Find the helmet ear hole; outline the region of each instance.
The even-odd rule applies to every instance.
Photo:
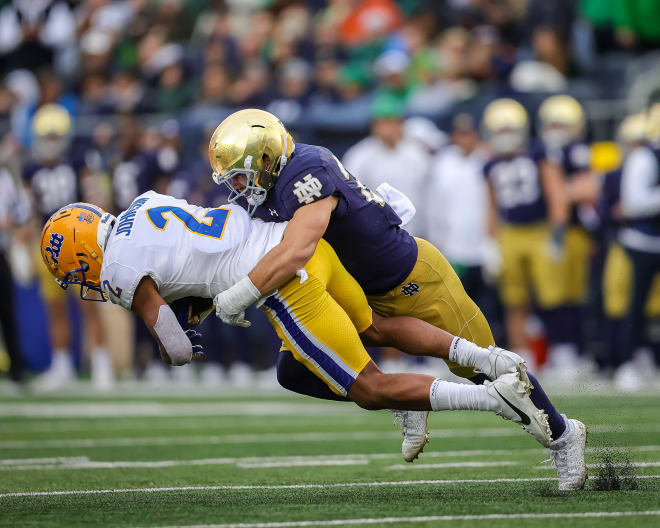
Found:
[[[83,272],[88,272],[90,268],[88,263],[84,260],[79,260],[79,262]]]

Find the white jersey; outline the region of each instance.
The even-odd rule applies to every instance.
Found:
[[[128,209],[118,216],[105,249],[101,274],[101,286],[112,302],[130,310],[135,291],[141,279],[148,275],[154,280],[162,297],[168,303],[187,296],[211,298],[228,288],[249,273],[257,263],[269,250],[280,242],[287,223],[273,223],[252,219],[241,206],[228,205],[217,208],[204,208],[149,190],[135,199]]]

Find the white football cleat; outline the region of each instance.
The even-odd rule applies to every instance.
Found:
[[[488,348],[489,353],[486,361],[475,367],[492,380],[494,380],[505,374],[512,373],[518,373],[520,381],[525,385],[525,390],[531,390],[532,386],[527,373],[527,365],[524,359],[519,355],[513,352],[491,345]]]
[[[566,422],[566,429],[560,438],[552,442],[550,449],[551,458],[553,463],[557,470],[559,481],[558,486],[560,491],[583,489],[587,476],[587,468],[585,462],[585,448],[587,441],[588,430],[586,426],[580,421],[573,419],[568,419],[563,415]]]
[[[417,411],[393,410],[394,416],[394,425],[397,425],[397,420],[401,428],[403,437],[402,446],[402,453],[403,457],[406,462],[412,462],[419,457],[422,452],[425,445],[429,440],[429,433],[427,427],[427,419],[430,411]]]
[[[550,447],[552,439],[547,414],[535,406],[529,397],[530,386],[520,379],[517,373],[507,373],[490,382],[485,382],[488,394],[497,400],[500,404],[500,410],[495,413],[507,420],[511,420],[519,424],[541,444],[545,447]]]

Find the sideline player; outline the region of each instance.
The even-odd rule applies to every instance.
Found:
[[[374,312],[387,317],[383,321],[391,330],[381,333],[372,331],[372,327],[360,333],[363,342],[370,345],[403,347],[390,339],[399,335],[395,322],[386,316],[407,315],[420,319],[483,347],[495,345],[489,327],[482,313],[467,295],[451,266],[435,247],[424,240],[415,238],[399,227],[401,220],[380,195],[371,191],[347,171],[332,153],[323,147],[294,143],[289,133],[274,115],[251,109],[234,113],[219,125],[210,140],[209,155],[216,183],[224,183],[231,189],[230,202],[246,198],[248,212],[272,220],[281,221],[290,220],[285,238],[267,254],[245,278],[215,297],[216,314],[226,323],[243,324],[243,311],[263,294],[285,285],[309,260],[322,236],[331,245],[348,271],[362,287]],[[586,429],[580,421],[567,419],[558,413],[535,379],[530,377],[533,388],[531,397],[536,407],[547,412],[554,442],[550,452],[557,465],[562,489],[582,488],[586,474],[583,469]],[[483,384],[488,378],[471,369],[449,362],[452,372]],[[315,389],[305,393],[318,397],[327,397],[327,393]],[[287,389],[296,390],[301,386],[302,375]],[[441,357],[438,350],[430,350],[425,354]]]
[[[117,218],[90,204],[74,203],[56,212],[45,224],[41,238],[41,253],[46,267],[63,288],[76,283],[84,299],[95,293],[134,312],[142,318],[159,345],[163,359],[173,365],[188,364],[201,347],[190,342],[202,336],[192,329],[185,333],[168,303],[186,297],[211,298],[238,281],[273,247],[282,242],[288,224],[253,220],[241,207],[233,205],[215,209],[205,209],[171,197],[149,191],[140,196]],[[519,372],[519,357],[500,349],[483,349],[412,318],[404,318],[424,333],[425,328],[446,338],[443,349],[463,352],[468,366],[478,367],[495,380],[480,386],[457,384],[419,374],[383,374],[373,362],[361,343],[357,332],[371,326],[371,315],[361,288],[343,267],[329,244],[321,240],[300,279],[295,277],[277,291],[261,300],[278,335],[297,354],[297,359],[327,383],[333,392],[347,397],[365,409],[470,410],[490,411],[521,424],[541,442],[550,445],[550,435],[544,415],[529,399],[529,383]]]

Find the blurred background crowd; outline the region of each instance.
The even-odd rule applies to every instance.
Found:
[[[641,212],[620,203],[621,166],[635,149],[646,149],[656,137],[660,114],[649,110],[660,98],[660,1],[644,0],[4,0],[0,2],[0,304],[4,347],[0,352],[0,384],[29,379],[35,389],[52,390],[89,375],[95,388],[109,388],[120,379],[139,379],[151,384],[186,383],[251,385],[276,383],[273,362],[278,344],[262,313],[251,313],[252,329],[227,327],[214,320],[203,323],[207,355],[203,364],[169,370],[160,361],[146,328],[109,303],[83,303],[54,284],[38,257],[39,233],[45,219],[62,206],[82,199],[117,214],[149,188],[207,206],[223,204],[227,194],[212,182],[206,150],[211,131],[230,113],[244,107],[259,107],[278,115],[299,142],[325,145],[370,189],[386,181],[409,195],[418,212],[406,228],[440,247],[492,324],[498,342],[523,353],[554,382],[611,378],[622,390],[636,390],[655,383],[654,371],[660,364],[660,283],[651,286],[660,265],[660,247],[625,242],[640,216],[659,226],[660,200],[653,192],[640,191],[651,201]],[[409,363],[394,350],[373,351],[386,369],[439,370],[438,364]],[[537,172],[557,186],[529,184]],[[522,203],[528,212],[511,212]]]

